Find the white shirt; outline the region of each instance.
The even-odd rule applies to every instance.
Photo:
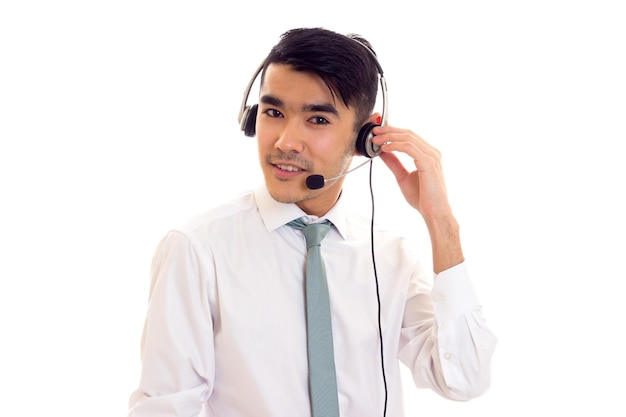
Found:
[[[197,416],[242,417],[310,417],[304,295],[305,241],[301,232],[285,224],[306,214],[295,205],[275,202],[263,187],[221,206],[166,234],[153,258],[150,300],[142,341],[142,371],[138,389],[131,395],[129,417]],[[418,256],[405,240],[388,231],[376,229],[375,259],[380,293],[385,372],[388,396],[387,417],[404,416],[399,360],[410,368],[418,387],[429,387],[448,399],[465,400],[482,394],[490,384],[490,360],[497,340],[486,326],[464,263],[434,276],[420,265]],[[381,368],[376,287],[370,243],[370,220],[342,210],[341,199],[325,217],[334,225],[320,246],[326,267],[330,298],[340,412],[345,417],[382,417],[385,392]],[[310,215],[307,221],[320,221]]]

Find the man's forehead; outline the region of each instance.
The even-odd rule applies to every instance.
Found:
[[[260,92],[260,101],[267,104],[281,106],[298,103],[297,107],[304,111],[313,112],[321,112],[337,114],[341,111],[350,111],[336,91],[318,75],[311,71],[301,71],[285,64],[270,64],[264,72]]]

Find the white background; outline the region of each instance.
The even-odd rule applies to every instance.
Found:
[[[450,402],[406,385],[408,415],[434,416],[625,415],[624,395],[626,368],[624,285],[625,221],[623,147],[626,137],[626,18],[619,1],[380,1],[340,2],[252,1],[248,2],[64,1],[5,1],[0,11],[0,416],[124,416],[128,397],[138,381],[140,336],[147,300],[149,263],[157,242],[168,228],[261,181],[254,140],[241,135],[236,118],[243,91],[253,71],[284,30],[300,26],[323,26],[343,33],[358,32],[370,40],[377,51],[389,85],[389,123],[414,130],[442,150],[451,199],[462,226],[465,251],[490,324],[500,340],[494,360],[492,389],[483,397],[466,403]],[[404,204],[382,162],[374,162],[376,219],[407,230],[421,231],[419,220]],[[367,168],[350,175],[356,209],[368,210]]]

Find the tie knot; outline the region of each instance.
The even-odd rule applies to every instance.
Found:
[[[329,231],[331,223],[327,220],[317,223],[305,224],[300,217],[288,223],[289,226],[295,228],[302,230],[306,240],[307,248],[309,248],[312,246],[319,246],[321,242]]]

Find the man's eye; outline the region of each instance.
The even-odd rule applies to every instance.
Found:
[[[269,109],[265,111],[265,114],[273,118],[281,117],[282,115],[283,114],[279,111],[274,109]]]
[[[320,125],[324,124],[328,124],[329,122],[326,118],[317,116],[314,117],[309,120],[314,124],[318,124]]]

